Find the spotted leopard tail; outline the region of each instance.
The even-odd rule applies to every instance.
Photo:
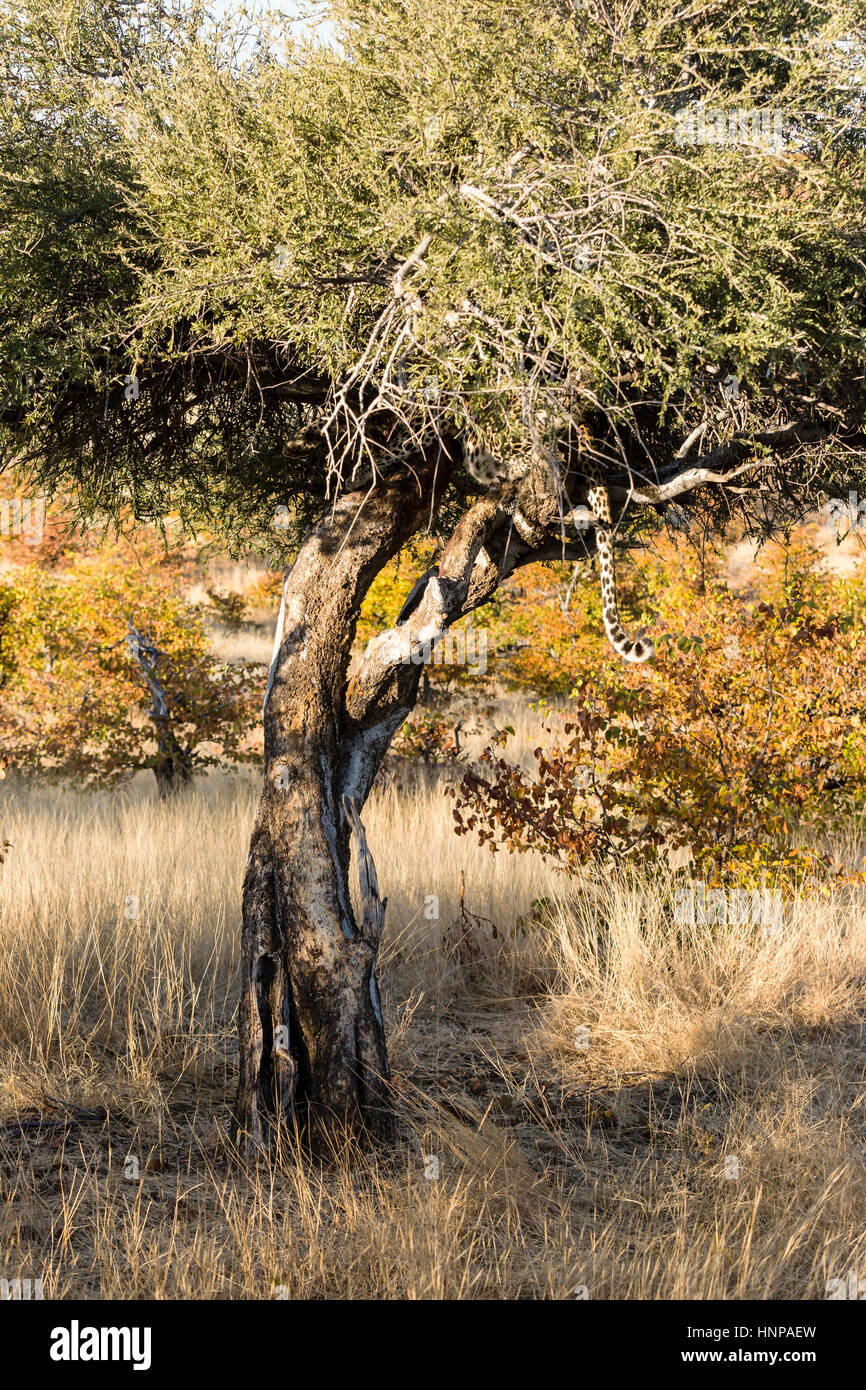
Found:
[[[613,647],[624,660],[636,663],[644,662],[654,656],[654,646],[641,630],[634,639],[630,639],[620,623],[617,605],[614,548],[612,533],[607,527],[598,527],[596,531],[596,542],[600,563],[600,572],[603,620],[606,632]],[[610,525],[611,519],[610,505],[606,487],[599,486],[590,490],[588,496],[589,505],[598,518]]]

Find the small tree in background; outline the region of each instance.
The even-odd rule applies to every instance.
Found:
[[[209,765],[250,762],[260,755],[254,747],[265,674],[259,665],[218,661],[211,653],[201,612],[180,595],[176,573],[157,564],[133,564],[127,551],[106,547],[94,553],[76,556],[64,571],[46,572],[32,564],[0,577],[0,737],[10,769],[45,776],[65,776],[90,786],[117,786],[142,769],[153,769],[161,797],[168,796]]]

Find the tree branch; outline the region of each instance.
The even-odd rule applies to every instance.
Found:
[[[612,483],[609,488],[612,499],[656,505],[667,502],[696,488],[711,483],[728,484],[735,478],[758,469],[772,467],[775,456],[788,453],[804,445],[842,437],[836,429],[824,422],[800,422],[780,430],[756,434],[752,438],[736,437],[700,457],[687,467],[683,469],[680,449],[675,461],[659,471],[657,482],[643,479],[636,485],[632,476],[628,487]],[[767,450],[770,456],[752,457],[757,447]],[[863,438],[861,434],[851,434],[848,441],[853,443]],[[691,444],[696,437],[694,431],[685,444]]]

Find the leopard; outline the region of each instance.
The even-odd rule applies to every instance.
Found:
[[[591,458],[582,459],[581,467],[591,484],[587,494],[588,505],[598,523],[596,530],[596,544],[599,562],[603,622],[608,639],[616,652],[625,662],[642,663],[652,659],[655,650],[654,645],[641,628],[632,639],[624,630],[619,618],[616,587],[615,550],[613,536],[613,521],[609,492],[603,472]]]
[[[604,472],[594,457],[588,433],[583,428],[579,433],[579,469],[588,483],[587,504],[594,517],[602,602],[602,619],[607,637],[617,654],[626,662],[643,663],[653,658],[655,647],[642,628],[631,638],[623,628],[618,612],[613,518],[610,494]],[[520,501],[521,484],[513,485],[511,468],[501,462],[477,440],[469,439],[464,446],[464,460],[472,476],[483,485],[505,484],[503,500],[518,536],[536,549],[547,536],[546,526],[528,518]],[[525,462],[521,469],[525,475]]]

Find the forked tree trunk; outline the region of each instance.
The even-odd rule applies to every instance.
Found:
[[[560,504],[546,468],[519,491],[523,538],[512,525],[513,496],[485,494],[461,517],[435,569],[418,579],[394,627],[372,639],[358,669],[349,677],[351,645],[361,602],[375,575],[430,518],[439,490],[447,487],[454,444],[419,457],[402,481],[383,482],[370,492],[344,495],[303,544],[285,582],[264,711],[265,779],[244,882],[242,988],[239,1013],[240,1067],[233,1134],[242,1153],[270,1148],[281,1131],[301,1130],[326,1141],[344,1125],[376,1135],[391,1132],[387,1053],[376,971],[384,912],[360,814],[391,739],[417,700],[422,652],[460,618],[482,606],[515,568],[535,560],[585,557],[592,547],[592,537],[567,545],[559,531]],[[353,913],[349,885],[350,835],[358,844],[363,914],[359,924]]]
[[[128,653],[136,665],[154,703],[149,716],[154,725],[157,749],[153,767],[160,798],[167,799],[189,784],[193,778],[189,748],[182,747],[175,733],[173,715],[164,683],[158,674],[160,663],[167,658],[130,621],[126,642]]]
[[[286,579],[264,709],[265,776],[243,889],[242,989],[239,1013],[240,1071],[234,1118],[236,1141],[243,1152],[270,1147],[283,1126],[304,1131],[315,1141],[345,1125],[382,1135],[390,1133],[387,1048],[375,971],[384,913],[359,814],[392,737],[414,702],[421,667],[410,664],[391,665],[375,690],[364,690],[353,699],[346,682],[359,606],[373,578],[428,518],[434,489],[445,480],[447,461],[440,455],[422,461],[415,476],[367,494],[347,494],[306,538]],[[358,923],[349,896],[350,835],[357,834],[364,910]]]

